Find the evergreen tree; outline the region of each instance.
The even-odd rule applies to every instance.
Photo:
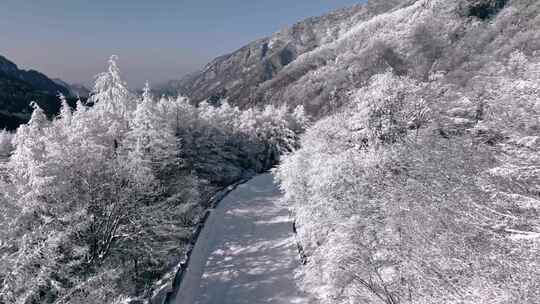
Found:
[[[168,165],[174,163],[178,154],[177,139],[174,132],[165,116],[157,111],[157,106],[151,94],[150,88],[147,82],[143,92],[141,101],[137,106],[130,124],[131,130],[127,133],[128,148],[131,154],[129,158],[135,161],[138,166],[147,163],[150,167],[159,171]]]
[[[33,103],[34,110],[28,124],[20,126],[14,139],[13,143],[15,148],[11,157],[9,165],[9,172],[15,188],[22,199],[21,203],[25,206],[38,203],[39,198],[46,193],[53,179],[48,174],[46,164],[47,159],[46,154],[46,135],[47,129],[50,123],[47,118],[43,110],[35,103]]]

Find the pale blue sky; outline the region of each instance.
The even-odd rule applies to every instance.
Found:
[[[53,77],[59,77],[69,82],[89,82],[95,74],[104,70],[107,58],[112,54],[120,55],[120,66],[131,87],[139,86],[147,79],[154,83],[179,78],[186,73],[196,70],[212,58],[232,51],[251,41],[268,35],[306,17],[317,16],[338,8],[346,7],[362,2],[361,0],[167,0],[1,0],[0,15],[0,36],[2,40],[0,53],[25,69],[34,68]]]

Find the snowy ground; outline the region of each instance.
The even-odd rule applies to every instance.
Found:
[[[279,204],[280,194],[270,174],[264,174],[239,187],[228,195],[212,213],[197,242],[188,269],[174,303],[181,304],[248,304],[265,303],[302,304],[311,302],[299,292],[293,275],[299,264],[292,227],[286,207]]]

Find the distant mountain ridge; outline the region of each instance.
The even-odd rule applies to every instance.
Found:
[[[0,55],[0,128],[14,129],[29,119],[32,109],[30,105],[34,100],[39,106],[43,108],[48,115],[52,115],[58,112],[60,106],[57,96],[59,93],[63,94],[67,97],[72,97],[73,95],[70,89],[52,80],[43,73],[33,70],[20,70],[16,64],[4,57]]]
[[[61,93],[67,95],[71,94],[68,88],[57,83],[48,77],[44,74],[35,70],[23,70],[19,69],[17,65],[4,57],[0,55],[0,72],[8,76],[28,83],[36,89],[48,93],[46,94],[55,95]]]
[[[68,89],[71,97],[87,97],[89,96],[91,92],[87,87],[82,84],[70,84],[58,78],[54,78],[53,81],[59,85],[64,87]]]

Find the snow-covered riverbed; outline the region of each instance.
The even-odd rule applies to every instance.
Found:
[[[278,188],[273,182],[271,174],[263,174],[240,186],[228,195],[211,214],[197,242],[188,268],[174,303],[181,304],[245,304],[268,303],[282,304],[299,303],[310,303],[306,296],[302,295],[297,288],[294,276],[295,271],[300,265],[287,208],[279,204],[280,194]]]

